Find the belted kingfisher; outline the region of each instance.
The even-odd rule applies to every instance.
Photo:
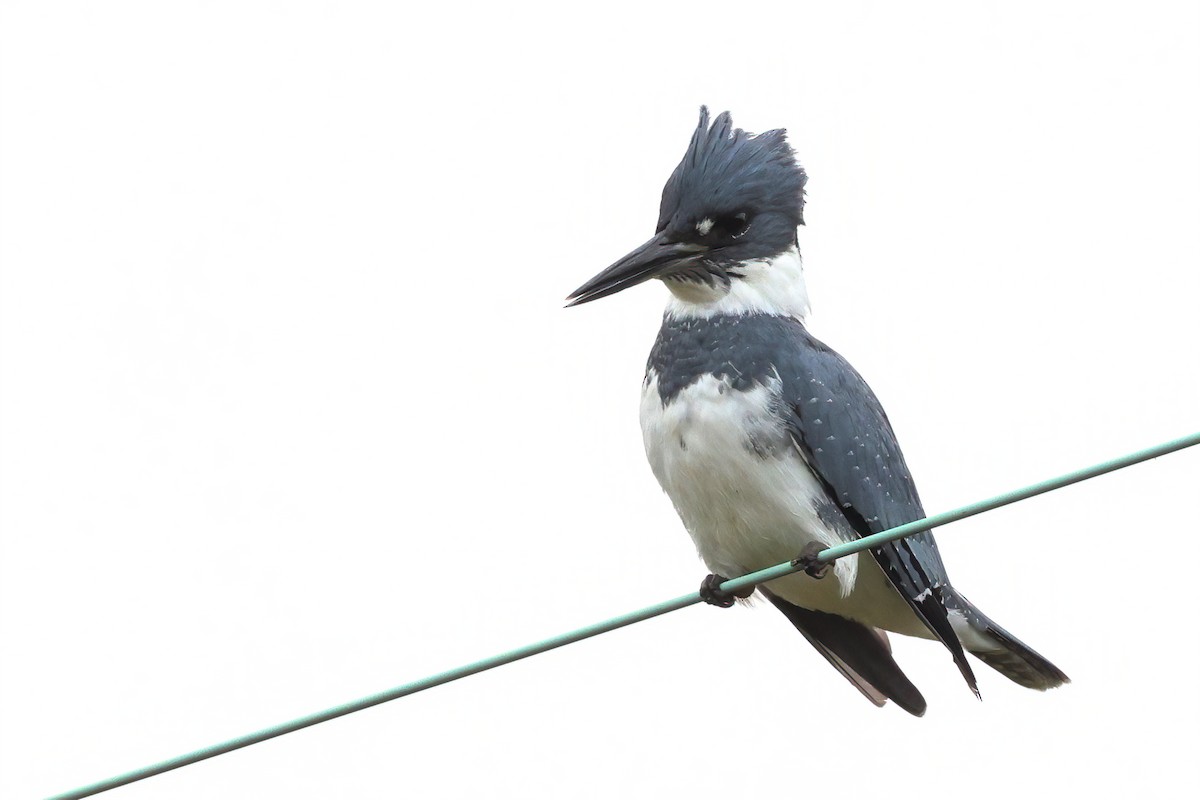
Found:
[[[645,373],[640,416],[646,453],[656,478],[670,498],[711,574],[700,586],[703,598],[720,606],[734,603],[717,588],[722,581],[799,557],[806,570],[756,587],[837,670],[877,706],[890,699],[915,716],[923,715],[927,702],[894,661],[885,631],[941,641],[976,697],[979,691],[964,649],[1020,685],[1043,691],[1069,681],[1063,672],[987,617],[952,586],[930,531],[824,565],[815,558],[822,549],[926,517],[888,417],[871,389],[851,364],[805,329],[809,304],[797,245],[807,178],[781,128],[756,135],[734,128],[728,111],[711,120],[705,107],[684,156],[664,187],[655,236],[571,293],[568,305],[588,303],[656,277],[664,282],[671,294]]]

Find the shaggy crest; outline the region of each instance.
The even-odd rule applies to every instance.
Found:
[[[683,158],[664,187],[657,230],[662,231],[672,223],[685,224],[702,215],[736,214],[748,210],[758,213],[768,212],[785,216],[793,228],[803,223],[804,188],[807,178],[786,138],[786,129],[776,129],[755,135],[733,126],[730,113],[722,112],[711,125],[708,108],[702,105],[698,124]]]

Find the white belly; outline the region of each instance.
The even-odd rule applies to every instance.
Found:
[[[778,413],[779,387],[777,380],[748,391],[735,391],[726,380],[708,374],[681,391],[665,409],[659,397],[656,377],[652,372],[642,396],[641,417],[645,449],[653,472],[674,505],[709,570],[729,578],[794,559],[812,541],[826,548],[846,540],[836,527],[824,524],[816,510],[826,503],[824,489],[802,459]],[[771,592],[801,607],[838,614],[875,626],[911,635],[931,635],[888,581],[869,553],[837,560],[830,574],[819,581],[801,573],[770,583]]]

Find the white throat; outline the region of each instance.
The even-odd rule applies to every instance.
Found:
[[[679,281],[665,281],[672,294],[665,313],[672,318],[708,318],[718,315],[737,315],[751,313],[761,313],[792,317],[803,320],[809,312],[809,302],[798,248],[794,246],[772,258],[745,262],[736,269],[743,277],[732,279],[729,286]]]

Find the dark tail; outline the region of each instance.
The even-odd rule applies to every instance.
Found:
[[[922,716],[926,709],[926,700],[900,669],[893,658],[886,634],[879,630],[839,616],[801,608],[775,596],[761,586],[759,590],[777,607],[824,657],[873,703],[881,707],[889,698],[906,711],[916,716]]]
[[[1051,662],[1015,637],[984,614],[960,594],[946,605],[955,605],[962,611],[970,628],[969,635],[960,635],[964,648],[985,663],[1019,685],[1040,691],[1057,687],[1070,682],[1069,677]]]

